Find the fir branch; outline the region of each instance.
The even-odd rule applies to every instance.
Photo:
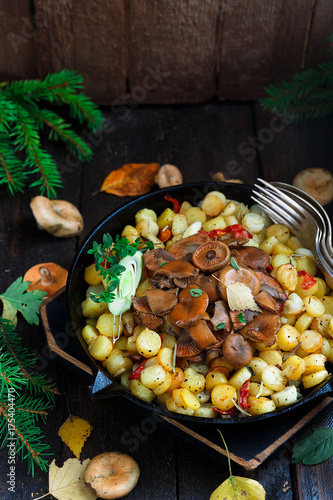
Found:
[[[38,186],[42,195],[46,194],[48,197],[53,198],[56,196],[55,188],[62,187],[61,179],[54,160],[51,155],[41,148],[40,144],[40,140],[36,123],[27,110],[23,107],[17,104],[17,123],[13,128],[12,135],[15,136],[14,144],[19,150],[26,149],[26,159],[23,166],[32,174],[39,173],[40,175],[38,180],[30,184],[30,187]]]
[[[34,395],[45,396],[54,405],[54,396],[60,394],[54,383],[51,382],[42,375],[34,375],[27,370],[34,368],[32,367],[36,361],[36,357],[29,353],[28,349],[22,347],[19,337],[10,322],[0,317],[0,348],[2,349],[6,348],[17,364],[26,382],[28,390]]]
[[[27,175],[23,168],[23,165],[21,161],[17,156],[13,147],[7,138],[6,134],[0,133],[0,185],[5,184],[13,196],[15,192],[24,192],[25,183]]]
[[[49,138],[56,140],[60,139],[68,145],[71,152],[78,157],[80,161],[86,161],[91,159],[93,154],[91,149],[87,144],[77,133],[70,129],[70,124],[66,123],[61,117],[52,111],[31,106],[28,109],[41,126],[46,125],[50,128]]]

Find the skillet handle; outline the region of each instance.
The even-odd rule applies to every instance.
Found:
[[[104,399],[109,398],[113,396],[117,396],[121,395],[124,391],[122,387],[117,383],[113,381],[102,372],[103,371],[98,370],[97,374],[93,382],[89,387],[90,391],[90,397],[93,399]]]

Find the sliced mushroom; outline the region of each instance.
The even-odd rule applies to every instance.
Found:
[[[158,289],[152,289],[146,291],[146,296],[150,309],[153,314],[162,315],[166,314],[171,311],[172,308],[177,304],[178,300],[176,293],[176,290],[170,292]]]
[[[185,262],[181,260],[173,260],[175,261],[168,262],[162,267],[157,269],[154,274],[154,278],[160,277],[165,277],[170,279],[179,278],[189,278],[193,276],[197,276],[197,271],[193,265],[188,262]]]
[[[196,234],[182,239],[174,243],[169,247],[168,251],[178,259],[182,260],[187,261],[191,260],[193,254],[196,249],[202,244],[210,240],[209,234],[205,233],[198,233]]]
[[[226,331],[226,332],[230,332],[232,327],[230,317],[228,311],[227,303],[223,300],[219,300],[215,302],[214,314],[213,317],[211,317],[210,321],[214,328],[214,330],[218,330],[222,329]],[[224,325],[223,327],[220,325]]]
[[[255,301],[257,302],[260,307],[271,312],[278,313],[277,301],[267,292],[263,290],[260,293],[254,297]]]
[[[270,258],[268,254],[263,250],[259,248],[255,247],[243,247],[235,251],[234,257],[236,257],[237,263],[251,268],[255,270],[262,270],[266,268],[270,263]]]
[[[208,352],[207,350],[206,359],[206,363],[209,368],[213,360],[219,358],[221,355],[221,349],[217,348],[211,348]]]
[[[168,315],[167,313],[166,319],[167,321],[170,326],[171,332],[169,332],[167,333],[174,334],[180,336],[183,330],[178,326],[175,323],[172,318],[170,312]]]
[[[151,314],[152,312],[148,303],[147,297],[145,296],[138,297],[134,296],[131,297],[133,307],[135,310],[141,313],[146,313]]]
[[[252,358],[252,349],[250,345],[241,335],[235,333],[227,336],[223,344],[222,349],[224,359],[235,368],[237,369],[248,365]]]
[[[204,349],[215,344],[216,344],[216,339],[214,335],[209,328],[205,320],[201,320],[191,327],[190,325],[187,329],[192,339],[196,341],[198,345]]]
[[[165,250],[166,249],[160,248],[156,248],[153,250],[149,251],[144,254],[143,259],[143,265],[148,269],[151,271],[155,271],[159,268],[160,268],[162,264],[166,262],[175,260],[175,257]]]
[[[252,340],[261,342],[267,347],[272,346],[276,341],[276,335],[280,327],[281,323],[279,315],[277,314],[266,311],[264,311],[255,318],[249,323],[242,328],[239,332],[243,337]]]
[[[226,244],[229,248],[233,249],[238,248],[245,244],[249,241],[248,238],[242,237],[238,238],[234,238],[233,233],[226,233],[219,238],[219,241],[221,241]]]
[[[200,273],[194,281],[194,283],[198,285],[199,287],[200,288],[206,292],[209,298],[209,303],[213,303],[221,298],[220,297],[218,289],[218,278],[214,274],[210,276],[202,273]]]
[[[260,281],[261,285],[260,290],[265,291],[275,298],[284,301],[288,298],[279,282],[272,276],[261,271],[255,271],[256,274]],[[254,292],[253,295],[257,295]]]
[[[208,295],[202,290],[195,285],[191,285],[180,292],[178,304],[173,308],[170,314],[171,319],[178,327],[185,328],[198,322],[202,317],[206,310],[209,303]]]
[[[255,271],[242,265],[238,265],[239,269],[236,269],[230,265],[229,265],[220,271],[219,276],[218,286],[219,292],[222,298],[227,301],[227,287],[232,284],[242,282],[250,288],[253,295],[257,295],[259,293],[261,284],[260,280]]]
[[[163,318],[158,316],[151,313],[144,313],[136,311],[135,310],[134,315],[135,320],[138,325],[145,326],[151,330],[155,330],[161,326],[163,322]]]
[[[178,287],[183,289],[190,285],[192,283],[196,282],[199,272],[199,270],[195,268],[195,273],[194,275],[187,278],[174,278],[174,284]]]
[[[258,313],[249,310],[243,311],[234,311],[230,310],[229,313],[233,327],[234,330],[236,331],[240,329],[250,322],[256,317]],[[244,321],[241,320],[242,316],[244,319]]]
[[[191,337],[187,329],[184,329],[181,334],[177,340],[176,349],[176,357],[191,357],[196,355],[202,352],[203,348],[199,346],[197,342]]]
[[[198,247],[195,251],[192,256],[192,260],[193,264],[203,272],[208,273],[212,273],[220,269],[228,263],[230,259],[230,250],[228,246],[223,243],[219,241],[208,241]]]

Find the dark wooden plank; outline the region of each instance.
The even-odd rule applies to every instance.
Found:
[[[263,95],[264,87],[279,80],[289,78],[300,69],[309,18],[311,14],[311,0],[288,2],[280,0],[273,2],[264,2],[257,0],[250,2],[241,2],[236,0],[232,2],[227,1],[223,2],[223,30],[218,88],[218,96],[223,99],[256,99]]]
[[[176,0],[169,1],[147,0],[132,0],[129,4],[129,77],[130,93],[132,100],[140,102],[159,103],[174,103],[202,101],[212,97],[215,93],[216,38],[216,29],[219,10],[218,3],[214,0],[203,2],[199,0],[191,0],[187,2]]]
[[[318,64],[326,61],[330,59],[330,55],[328,52],[328,43],[327,36],[332,34],[333,4],[325,0],[316,0],[315,5],[315,9],[309,36],[309,41],[306,53],[305,63],[305,67],[312,67]]]
[[[120,96],[126,89],[125,63],[126,59],[125,36],[125,17],[123,0],[113,0],[106,3],[101,0],[95,0],[85,4],[77,0],[70,2],[63,0],[59,3],[48,3],[39,0],[35,1],[36,15],[43,16],[48,16],[48,22],[38,29],[36,40],[39,75],[44,77],[47,73],[59,71],[64,68],[76,70],[83,75],[86,93],[100,104],[109,104]]]
[[[29,0],[24,0],[19,2],[2,2],[0,9],[0,31],[1,35],[0,54],[1,67],[0,72],[0,81],[5,80],[28,78],[35,78],[37,74],[34,43],[35,33],[35,26],[32,20],[30,9]]]

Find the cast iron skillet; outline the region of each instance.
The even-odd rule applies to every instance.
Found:
[[[66,303],[67,311],[77,332],[77,336],[88,360],[90,359],[95,376],[95,380],[91,388],[91,397],[96,398],[116,396],[127,398],[128,402],[142,407],[155,413],[176,419],[201,424],[241,425],[260,422],[276,418],[289,412],[301,409],[302,413],[314,403],[316,399],[323,398],[328,395],[333,395],[332,375],[313,390],[309,390],[304,397],[293,404],[265,414],[243,418],[204,418],[188,416],[170,412],[153,401],[152,403],[146,403],[134,396],[120,385],[89,353],[85,342],[80,333],[84,323],[80,305],[85,298],[85,292],[88,286],[84,280],[84,268],[93,262],[92,256],[86,253],[92,246],[94,241],[101,242],[103,234],[107,232],[114,236],[121,233],[125,225],[133,224],[135,212],[143,208],[153,208],[158,215],[171,204],[163,199],[166,193],[181,202],[186,200],[195,206],[209,192],[213,190],[219,190],[225,194],[227,198],[253,205],[251,198],[252,188],[247,185],[219,183],[191,183],[155,191],[134,200],[117,209],[98,224],[86,238],[72,264],[69,274],[66,290]],[[333,365],[328,367],[329,373],[333,373]]]

